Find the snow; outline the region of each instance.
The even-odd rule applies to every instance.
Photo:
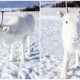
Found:
[[[19,58],[20,54],[20,48],[21,50],[20,42],[16,43],[16,51],[14,55],[13,54],[14,58],[14,62],[10,62],[8,61],[10,53],[10,46],[8,45],[3,44],[5,43],[0,42],[0,79],[17,79],[21,78],[26,79],[35,79],[36,77],[36,80],[39,76],[39,12],[11,12],[7,13],[8,12],[4,13],[4,24],[5,24],[12,18],[10,17],[19,16],[24,16],[26,14],[32,14],[34,17],[36,21],[34,32],[31,39],[31,54],[29,54],[30,58],[28,60],[27,55],[27,44],[26,42],[25,55],[25,61],[22,65],[21,67],[20,65],[20,61],[19,63],[20,56]],[[0,15],[0,23],[1,21],[1,13]],[[20,71],[20,75],[19,73]]]
[[[57,79],[59,78],[62,66],[64,52],[63,51],[62,40],[61,36],[62,24],[60,19],[57,13],[58,11],[62,11],[66,13],[66,8],[41,8],[41,36],[42,34],[41,41],[41,73],[42,71],[41,76],[41,78],[44,79]],[[67,78],[72,79],[80,79],[80,75],[79,73],[80,69],[78,69],[75,67],[74,66],[74,60],[75,56],[73,54],[72,56],[69,64],[68,75],[67,73]],[[69,8],[69,11],[72,12],[77,12],[77,14],[80,10],[80,8]]]
[[[20,46],[20,42],[16,43],[16,51],[14,55],[14,61],[16,62],[8,62],[8,60],[10,53],[10,46],[8,46],[0,42],[0,79],[19,79],[21,77],[27,79],[37,79],[35,80],[42,79],[57,79],[59,78],[62,66],[63,56],[64,55],[63,50],[61,34],[62,24],[57,14],[57,11],[61,11],[59,10],[66,12],[66,9],[64,8],[41,8],[41,22],[40,27],[39,24],[39,12],[13,12],[6,12],[4,15],[4,24],[5,24],[12,18],[10,17],[17,16],[23,16],[27,13],[27,14],[31,14],[35,17],[36,21],[36,23],[33,35],[31,39],[31,50],[30,59],[27,58],[27,45],[26,43],[25,56],[25,63],[22,64],[22,66],[20,65],[19,60],[20,59],[19,55],[21,47]],[[79,75],[80,70],[75,67],[73,67],[74,63],[74,56],[75,58],[74,54],[71,58],[68,71],[68,75],[67,75],[69,79],[79,79],[80,77],[80,73]],[[69,8],[69,11],[72,12],[76,12],[80,11],[80,9],[74,8],[73,9]],[[40,41],[41,40],[41,51],[39,47],[40,45]],[[0,17],[0,23],[1,21],[1,15]],[[39,31],[39,26],[40,28],[41,30]],[[18,74],[19,72],[21,73],[20,75]],[[40,39],[40,35],[41,35],[41,39]],[[22,77],[21,75],[22,73]],[[39,33],[40,32],[42,33]]]

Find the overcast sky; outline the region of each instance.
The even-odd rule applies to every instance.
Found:
[[[18,8],[31,7],[34,5],[39,5],[39,1],[0,1],[0,8]]]

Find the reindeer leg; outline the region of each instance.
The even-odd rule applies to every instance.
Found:
[[[11,49],[11,55],[10,53],[9,61],[13,61],[13,55],[15,51],[15,45],[13,44],[11,44],[10,49],[11,47],[10,51]]]
[[[27,39],[28,50],[27,51],[27,57],[30,58],[29,56],[30,54],[30,36],[28,36]]]
[[[24,36],[22,40],[21,46],[21,50],[20,61],[19,67],[18,78],[23,79],[24,79],[24,77],[22,67],[24,63],[25,57],[25,51],[24,53],[26,42],[26,36]]]
[[[26,36],[24,36],[22,40],[21,47],[21,58],[20,56],[21,62],[24,62],[25,56],[25,51],[24,53],[25,49],[26,40]]]
[[[76,55],[75,62],[75,66],[78,68],[80,68],[79,56],[79,52],[77,51],[76,50]]]
[[[60,79],[66,79],[67,77],[67,71],[70,58],[70,57],[68,53],[68,52],[65,51],[64,54],[63,62],[63,66],[61,72]]]

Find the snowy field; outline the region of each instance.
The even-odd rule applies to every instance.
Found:
[[[19,79],[21,77],[24,79],[37,79],[39,76],[39,12],[13,12],[13,13],[11,12],[9,13],[4,13],[4,24],[5,24],[9,21],[11,17],[18,16],[24,16],[26,14],[32,14],[34,17],[36,21],[35,20],[35,24],[36,22],[34,32],[31,39],[31,54],[29,55],[30,57],[28,60],[27,55],[27,45],[26,43],[25,54],[25,63],[23,63],[23,64],[20,68],[19,62],[19,58],[20,60],[19,55],[20,47],[20,43],[19,41],[16,45],[16,51],[14,55],[14,62],[8,62],[8,60],[10,53],[10,46],[5,46],[1,41],[0,44],[0,79],[11,79],[9,80],[14,79]],[[23,75],[20,75],[18,74],[21,69],[21,74]],[[0,23],[1,21],[1,13],[0,15]]]
[[[41,51],[41,73],[42,71],[41,76],[41,78],[44,79],[57,79],[59,78],[62,66],[63,56],[63,49],[61,35],[62,24],[60,19],[59,18],[58,14],[57,16],[57,11],[62,11],[66,12],[66,9],[64,8],[41,8],[41,36],[42,34],[41,41],[41,46],[42,50]],[[74,62],[74,54],[71,58],[69,66],[67,78],[72,79],[80,79],[80,69],[78,69],[74,67],[73,68]],[[78,8],[69,8],[69,11],[72,12],[76,12],[80,11],[80,9]]]
[[[16,53],[14,55],[14,61],[16,62],[9,62],[7,61],[9,57],[10,53],[10,46],[5,46],[1,41],[0,44],[0,79],[19,79],[21,77],[24,79],[35,79],[37,80],[41,78],[45,80],[46,79],[57,79],[59,78],[62,66],[63,54],[63,49],[61,36],[61,32],[62,24],[57,14],[57,11],[61,11],[59,10],[66,12],[66,9],[64,8],[41,8],[41,22],[40,20],[41,24],[40,25],[41,33],[39,33],[39,16],[39,12],[30,12],[24,13],[26,12],[21,12],[5,13],[4,16],[4,24],[5,24],[9,21],[11,17],[16,16],[24,16],[26,14],[32,14],[35,18],[36,22],[34,31],[33,35],[31,39],[31,54],[29,55],[30,57],[28,60],[27,55],[27,45],[26,43],[25,54],[25,64],[24,62],[21,68],[19,64],[19,58],[20,45],[19,41],[16,45]],[[66,78],[73,79],[80,78],[80,69],[75,68],[71,65],[74,65],[74,54],[71,58],[71,60],[69,66],[68,73],[68,77]],[[71,13],[72,12],[76,12],[80,11],[80,9],[72,8],[74,9],[69,9]],[[39,48],[39,44],[40,46],[39,41],[40,39],[39,34],[41,35],[41,51],[38,50],[40,50]],[[21,69],[22,76],[21,76],[18,74],[20,70]],[[0,17],[0,23],[1,21],[1,15]],[[41,74],[40,72],[41,70]]]

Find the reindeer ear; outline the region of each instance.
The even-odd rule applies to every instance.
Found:
[[[65,15],[64,14],[62,11],[59,11],[58,14],[61,18]]]

